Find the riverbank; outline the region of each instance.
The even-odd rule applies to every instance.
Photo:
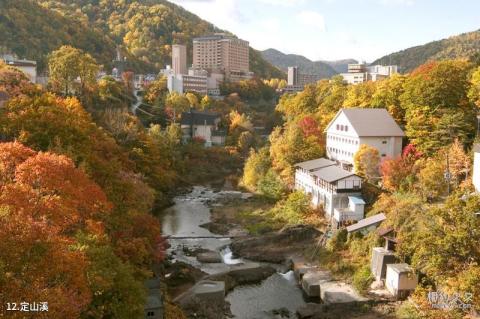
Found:
[[[276,204],[257,196],[253,196],[245,200],[232,200],[211,207],[211,221],[207,227],[213,231],[217,230],[223,234],[235,234],[243,232],[251,237],[234,239],[231,246],[234,256],[256,261],[278,263],[287,263],[293,259],[302,260],[320,270],[328,270],[332,277],[332,282],[343,282],[349,287],[355,283],[354,275],[355,271],[349,256],[343,256],[335,251],[335,247],[327,248],[323,245],[319,245],[319,240],[323,235],[325,224],[321,217],[314,218],[307,216],[306,221],[312,223],[305,225],[289,226],[268,213]],[[338,304],[322,307],[315,303],[306,308],[301,308],[299,318],[360,318],[365,319],[396,318],[396,312],[401,303],[373,295],[366,295],[366,302]],[[332,240],[334,246],[337,240]],[[358,267],[365,267],[364,263]]]

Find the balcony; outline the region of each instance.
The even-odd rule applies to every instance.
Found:
[[[341,223],[347,221],[358,221],[362,219],[363,219],[363,212],[357,212],[353,211],[348,208],[335,208],[334,211],[334,219],[339,223]]]

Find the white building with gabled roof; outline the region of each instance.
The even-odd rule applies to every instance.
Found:
[[[326,134],[326,152],[328,158],[341,163],[343,168],[350,170],[353,168],[353,159],[361,144],[365,144],[373,147],[377,149],[382,159],[387,158],[394,158],[402,154],[402,141],[405,134],[386,109],[374,108],[345,108],[340,110],[329,124],[325,130]]]
[[[361,196],[362,179],[353,173],[345,170],[336,165],[336,162],[323,158],[317,159],[296,164],[295,181],[295,188],[311,196],[311,202],[314,207],[323,206],[326,217],[336,226],[351,222],[358,221],[364,217],[364,207],[365,203]]]

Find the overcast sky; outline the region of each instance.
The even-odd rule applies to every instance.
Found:
[[[286,53],[301,54],[313,60],[333,60],[347,58],[353,58],[370,62],[386,54],[461,33],[480,29],[480,0],[264,0],[172,0],[177,4],[221,28],[232,32],[241,38],[247,40],[253,48],[260,50],[274,48]]]

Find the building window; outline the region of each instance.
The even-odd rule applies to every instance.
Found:
[[[382,141],[382,144],[387,144],[387,141]]]
[[[385,154],[380,155],[383,157],[384,157],[387,155]]]
[[[152,311],[148,311],[150,312],[147,312],[147,317],[154,317],[155,315],[156,314]]]
[[[345,125],[345,131],[348,131],[348,127],[349,126]]]
[[[337,131],[338,130],[340,130],[340,125],[338,123],[336,126]]]

